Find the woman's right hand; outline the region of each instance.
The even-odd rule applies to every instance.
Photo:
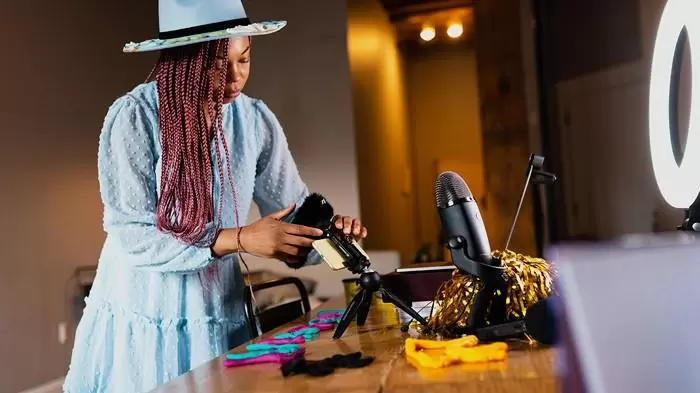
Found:
[[[267,216],[247,226],[240,229],[240,251],[260,257],[278,259],[288,264],[296,265],[304,261],[312,247],[312,242],[324,233],[319,229],[300,225],[292,224],[282,221],[283,218],[294,211],[295,205],[293,204],[288,207]]]

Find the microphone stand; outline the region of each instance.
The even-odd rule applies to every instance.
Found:
[[[485,286],[475,295],[467,321],[465,334],[473,334],[479,328],[485,326],[487,320],[501,322],[505,321],[505,304],[507,285],[505,268],[498,260],[496,264],[487,264],[471,258],[468,251],[471,247],[461,235],[447,240],[447,245],[450,250],[454,264],[459,270],[479,279]]]
[[[496,329],[499,325],[506,329],[510,328],[506,325],[507,318],[506,311],[506,302],[508,285],[504,267],[500,260],[493,260],[491,264],[484,263],[469,256],[476,255],[472,245],[459,235],[445,240],[447,245],[450,250],[455,266],[462,271],[479,279],[483,284],[483,288],[475,295],[466,325],[465,332],[458,332],[468,334],[476,334],[477,329],[481,329],[489,325]],[[530,158],[525,183],[508,238],[506,249],[510,243],[510,239],[514,230],[525,195],[530,184],[550,184],[556,181],[556,175],[542,170],[544,158],[533,154]]]
[[[685,216],[683,221],[682,221],[681,225],[677,226],[678,230],[690,232],[700,232],[700,196],[699,194],[695,201],[690,205],[688,209],[684,209]]]

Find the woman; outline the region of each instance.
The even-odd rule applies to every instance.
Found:
[[[104,205],[104,224],[107,236],[99,264],[98,272],[77,331],[70,369],[63,388],[66,393],[122,392],[146,392],[248,340],[243,308],[244,280],[235,254],[243,252],[266,258],[276,258],[296,267],[317,261],[316,254],[310,253],[311,237],[321,234],[318,229],[294,225],[284,221],[310,192],[300,178],[278,120],[264,103],[241,93],[249,76],[251,51],[249,37],[233,37],[164,50],[153,73],[154,79],[133,89],[110,106],[100,137],[98,159],[100,187]],[[341,216],[335,223],[359,239],[367,235],[359,220]],[[254,200],[264,217],[244,227],[240,218],[248,212]]]

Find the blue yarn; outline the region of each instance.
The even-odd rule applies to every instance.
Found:
[[[226,354],[226,359],[236,360],[253,358],[274,353],[289,354],[294,353],[300,350],[301,346],[297,344],[286,344],[278,345],[262,343],[252,344],[245,347],[248,352],[238,353]]]

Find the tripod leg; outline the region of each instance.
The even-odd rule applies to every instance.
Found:
[[[360,302],[358,309],[357,316],[357,326],[364,326],[369,312],[373,296],[371,292],[367,291],[363,291],[363,297]]]
[[[409,315],[414,319],[423,325],[427,325],[427,321],[414,310],[403,302],[402,300],[395,295],[389,291],[382,287],[379,290],[380,293],[390,300],[390,302],[400,309],[405,312]]]
[[[365,290],[361,288],[354,296],[341,319],[337,327],[333,336],[333,339],[337,339],[341,337],[348,326],[353,319],[355,319],[361,300],[363,299]]]

